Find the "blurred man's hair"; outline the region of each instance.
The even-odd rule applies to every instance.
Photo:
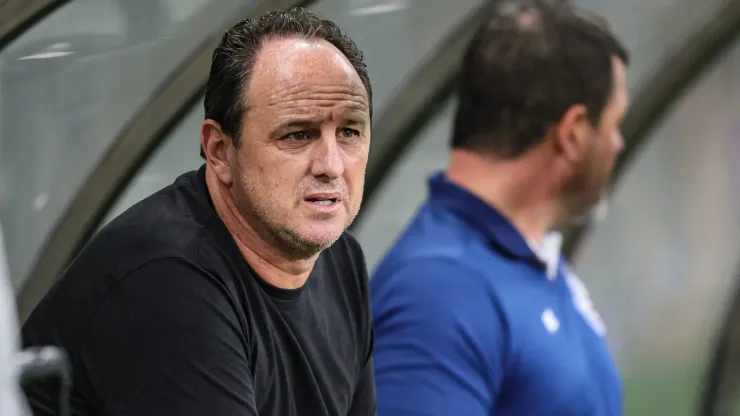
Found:
[[[487,16],[468,47],[462,66],[457,109],[451,147],[484,152],[507,158],[517,157],[541,141],[551,125],[559,121],[567,110],[575,104],[585,105],[591,123],[598,124],[603,110],[610,98],[613,87],[613,57],[619,58],[626,66],[629,59],[627,51],[601,18],[560,0],[500,0],[494,2],[486,12]]]
[[[204,104],[206,119],[213,119],[219,123],[224,133],[230,136],[236,146],[240,146],[241,119],[248,104],[246,100],[246,92],[253,66],[264,41],[271,38],[290,37],[325,40],[335,46],[349,61],[357,72],[367,92],[370,106],[372,109],[372,92],[366,64],[362,53],[353,41],[339,29],[336,24],[301,8],[296,8],[287,12],[270,12],[257,19],[246,19],[236,24],[224,34],[218,47],[214,50],[209,78],[206,86]],[[202,148],[200,156],[204,156]]]

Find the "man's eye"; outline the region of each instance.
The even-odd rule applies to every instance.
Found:
[[[356,129],[344,128],[346,129],[342,129],[341,135],[345,138],[352,138],[360,135],[359,131],[355,130]]]
[[[294,132],[286,135],[281,139],[292,140],[297,140],[295,141],[305,140],[309,138],[309,136],[307,132],[303,131],[297,131],[299,132]]]

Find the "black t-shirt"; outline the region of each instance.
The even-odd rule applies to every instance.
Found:
[[[375,415],[376,396],[371,357],[373,338],[364,256],[356,240],[346,233],[319,257],[304,287],[296,290],[283,290],[266,283],[249,267],[224,224],[216,214],[206,188],[203,168],[183,175],[172,184],[127,210],[94,237],[38,306],[22,328],[24,346],[58,345],[66,349],[72,365],[74,385],[70,404],[74,415],[138,416]],[[26,390],[35,415],[56,415],[58,391],[52,382],[34,384]]]

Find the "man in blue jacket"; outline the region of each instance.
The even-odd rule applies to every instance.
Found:
[[[430,177],[428,200],[380,265],[371,281],[376,340],[374,357],[380,416],[504,415],[529,416],[618,415],[622,414],[619,374],[604,339],[605,328],[585,288],[561,258],[559,230],[577,218],[586,217],[601,200],[617,156],[624,144],[619,128],[627,110],[626,50],[600,19],[562,1],[497,1],[471,43],[463,60],[448,170]]]

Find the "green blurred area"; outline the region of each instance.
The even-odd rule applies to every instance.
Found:
[[[632,368],[623,375],[624,401],[624,415],[629,416],[695,416],[698,403],[702,390],[706,367],[698,364],[655,368],[646,366],[642,369]]]

